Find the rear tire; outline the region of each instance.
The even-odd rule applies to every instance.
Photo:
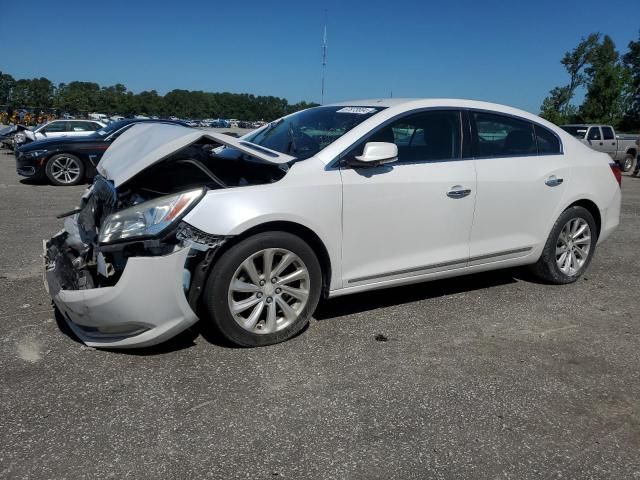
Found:
[[[634,165],[634,160],[635,160],[633,155],[627,154],[621,163],[621,169],[623,172],[627,172],[631,171]]]
[[[75,156],[70,154],[63,153],[52,156],[47,162],[45,169],[46,175],[51,183],[58,186],[67,186],[76,185],[85,180],[85,166],[82,160]]]
[[[213,325],[224,338],[237,346],[250,347],[270,345],[290,339],[305,328],[319,301],[322,284],[321,266],[312,248],[300,238],[287,232],[275,231],[261,233],[243,240],[223,253],[212,269],[207,280],[203,300]]]
[[[597,228],[592,215],[587,209],[579,206],[573,206],[563,212],[554,225],[548,238],[540,258],[536,264],[532,265],[531,270],[537,277],[546,282],[554,284],[567,284],[575,282],[586,270],[594,254],[597,241]]]

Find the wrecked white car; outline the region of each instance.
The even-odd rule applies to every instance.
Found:
[[[532,114],[504,106],[464,100],[419,100],[385,99],[317,107],[287,116],[239,139],[178,126],[145,124],[134,126],[112,144],[98,165],[95,181],[83,196],[79,207],[67,215],[64,229],[44,244],[45,274],[49,293],[72,330],[86,345],[113,348],[149,346],[170,338],[201,319],[212,323],[228,341],[241,346],[269,345],[293,337],[306,326],[321,296],[334,296],[526,264],[545,281],[558,284],[574,282],[587,268],[597,247],[618,225],[620,209],[620,172],[607,155],[591,150],[558,127]]]

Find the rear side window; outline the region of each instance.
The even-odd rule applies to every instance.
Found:
[[[561,153],[561,148],[559,138],[551,131],[534,123],[534,128],[538,152],[539,155],[554,154]]]
[[[598,127],[593,127],[589,130],[587,139],[590,140],[599,140],[601,139],[600,128]]]
[[[610,140],[614,139],[614,132],[612,128],[611,127],[603,126],[602,129],[603,140]]]
[[[526,155],[537,155],[537,150],[533,126],[530,122],[503,115],[483,112],[473,112],[476,129],[476,144],[477,156],[484,157],[492,157]]]
[[[74,122],[70,122],[70,130],[74,132],[90,131],[89,130],[90,122],[78,121]]]
[[[43,131],[47,133],[60,132],[64,132],[68,131],[68,122],[62,121],[56,121],[58,122],[53,122],[44,127]]]

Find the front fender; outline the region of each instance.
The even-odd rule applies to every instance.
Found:
[[[193,210],[185,216],[184,221],[204,232],[214,235],[229,236],[237,236],[255,227],[272,222],[287,222],[297,224],[314,232],[324,245],[328,253],[332,266],[331,288],[338,288],[340,276],[342,227],[341,223],[342,191],[339,172],[317,172],[315,162],[304,161],[293,167],[283,179],[273,184],[241,187],[209,191]]]

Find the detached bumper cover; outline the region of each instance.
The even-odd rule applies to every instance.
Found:
[[[114,286],[75,290],[61,290],[59,264],[55,258],[50,258],[45,246],[45,285],[56,305],[62,313],[73,332],[88,346],[107,348],[127,348],[151,346],[167,340],[197,322],[198,318],[189,305],[183,290],[182,275],[189,249],[183,248],[165,256],[133,257],[129,258],[121,277]]]

